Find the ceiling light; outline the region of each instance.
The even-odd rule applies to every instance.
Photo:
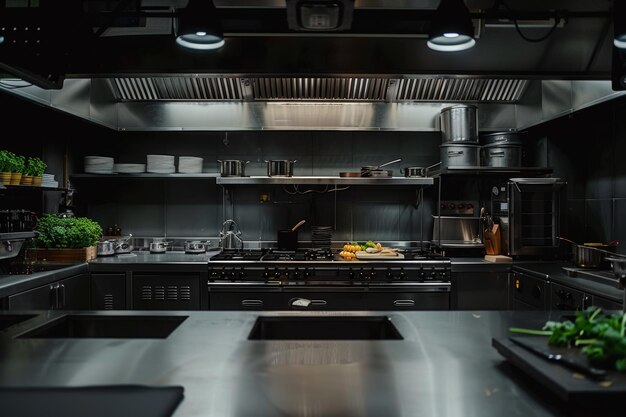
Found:
[[[225,44],[224,40],[223,33],[217,10],[211,0],[189,0],[187,7],[181,10],[178,19],[178,26],[176,42],[180,45],[187,48],[201,50],[211,50],[220,48]]]
[[[613,6],[614,40],[614,46],[620,49],[626,49],[626,2],[622,1],[615,1]]]
[[[474,29],[470,14],[463,0],[442,0],[435,13],[429,33],[429,39],[427,44],[430,49],[447,52],[458,51],[469,49],[475,45],[474,34]]]

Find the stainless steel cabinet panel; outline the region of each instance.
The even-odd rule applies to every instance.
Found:
[[[543,280],[536,278],[517,272],[510,273],[510,304],[512,309],[517,310],[547,310],[549,307],[550,294],[549,293],[549,284]]]
[[[72,277],[26,291],[9,297],[9,310],[86,310],[91,309],[89,285],[89,277],[86,273]]]
[[[454,274],[454,292],[455,302],[452,308],[460,310],[505,310],[509,309],[509,274],[506,272],[459,272]]]
[[[126,289],[126,275],[123,273],[113,274],[91,274],[91,292],[92,308],[98,310],[123,310],[128,308]]]
[[[591,305],[593,305],[601,308],[604,310],[622,310],[622,304],[605,298],[593,295],[592,297],[591,295]]]
[[[56,298],[56,283],[51,284],[39,287],[13,295],[8,297],[8,303],[9,310],[50,310],[55,308],[57,303]]]
[[[132,278],[133,298],[133,310],[200,310],[200,278],[199,274],[134,274]]]

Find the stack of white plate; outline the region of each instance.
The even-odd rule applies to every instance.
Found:
[[[55,175],[53,174],[48,174],[44,173],[42,176],[42,182],[41,186],[44,187],[54,188],[58,188],[59,184],[59,182],[55,180]]]
[[[85,173],[108,174],[113,173],[114,159],[110,157],[94,156],[84,156]]]
[[[146,170],[146,164],[121,163],[116,163],[118,164],[114,164],[114,169],[113,167],[114,172],[121,173],[144,173]]]
[[[180,173],[202,173],[203,158],[198,157],[186,156],[179,156],[178,171]]]
[[[175,157],[171,155],[147,155],[147,172],[154,173],[175,173]]]

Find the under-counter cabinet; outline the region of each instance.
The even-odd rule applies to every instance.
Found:
[[[622,305],[619,303],[602,297],[552,282],[551,285],[551,310],[570,311],[578,311],[583,310],[591,306],[596,306],[608,310],[615,310],[622,309]]]
[[[505,310],[509,309],[509,272],[456,272],[452,274],[453,290],[453,304],[452,308],[458,310]]]
[[[87,310],[91,309],[89,275],[81,274],[76,276],[55,282],[29,290],[8,297],[8,310]]]
[[[122,310],[130,308],[127,301],[126,281],[126,273],[95,273],[91,275],[91,292],[92,308],[96,310]]]
[[[133,309],[138,310],[199,310],[201,302],[200,289],[200,274],[182,274],[154,273],[134,273],[132,277],[133,305]]]

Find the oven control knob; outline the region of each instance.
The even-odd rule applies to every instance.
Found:
[[[214,279],[215,278],[219,278],[220,275],[219,272],[215,271],[211,271],[210,276],[210,278]]]
[[[377,274],[375,270],[374,271],[373,267],[369,274],[369,278],[371,279],[375,279],[377,278]]]
[[[307,269],[305,269],[304,276],[305,280],[306,279],[310,278],[312,274],[310,273],[312,272]]]
[[[404,270],[401,270],[399,274],[399,279],[406,279],[406,272],[405,274]]]
[[[437,277],[437,272],[433,270],[433,271],[430,272],[430,279],[436,279]]]
[[[301,274],[299,270],[297,269],[296,268],[292,275],[294,279],[299,279],[301,278]]]
[[[245,271],[244,270],[240,270],[238,273],[239,280],[240,279],[245,279],[247,275]]]
[[[391,270],[390,270],[386,273],[386,277],[389,279],[394,279],[395,277],[395,276]]]
[[[366,279],[365,278],[365,274],[362,269],[358,274],[359,281],[360,280]]]
[[[419,277],[420,279],[424,279],[426,276],[425,272],[424,271],[420,271],[419,273]]]
[[[267,270],[262,274],[263,278],[268,279],[270,279],[271,275],[269,271]]]
[[[355,273],[351,268],[348,273],[349,279],[351,279],[351,280],[355,278]]]

